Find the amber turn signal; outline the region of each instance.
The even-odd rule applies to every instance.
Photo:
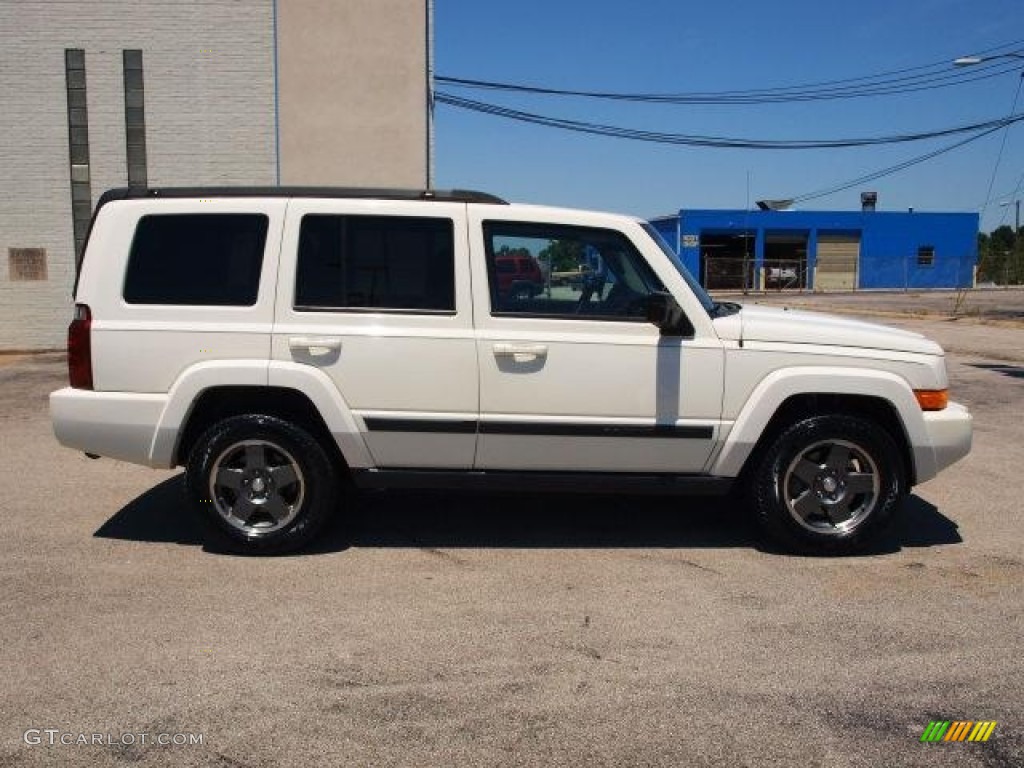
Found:
[[[920,407],[924,411],[938,411],[946,408],[949,400],[947,388],[940,390],[914,390],[914,394]]]

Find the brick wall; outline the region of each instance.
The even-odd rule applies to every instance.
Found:
[[[125,142],[122,49],[143,50],[149,186],[271,184],[276,180],[273,50],[273,9],[271,0],[194,0],[180,3],[163,0],[103,0],[55,3],[39,0],[0,3],[0,228],[0,350],[62,348],[71,311],[74,270],[64,63],[65,48],[84,48],[87,73],[92,202],[106,189],[127,184]],[[47,280],[10,280],[10,248],[45,248]]]

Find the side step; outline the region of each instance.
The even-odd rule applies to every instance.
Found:
[[[730,493],[736,478],[692,475],[625,473],[484,471],[463,471],[408,469],[369,469],[352,471],[352,477],[357,487],[365,489],[437,489],[491,492],[495,491],[601,493],[710,496],[723,496]]]

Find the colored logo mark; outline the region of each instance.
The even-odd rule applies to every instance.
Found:
[[[997,721],[931,721],[925,729],[919,741],[923,742],[958,741],[984,742],[988,740],[997,725]]]

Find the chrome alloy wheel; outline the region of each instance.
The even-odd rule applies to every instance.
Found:
[[[850,533],[869,517],[878,503],[881,483],[878,468],[874,460],[866,450],[851,442],[840,440],[827,440],[814,443],[797,454],[783,474],[778,491],[793,519],[804,528],[819,534],[840,536]]]
[[[300,466],[293,456],[281,447],[266,440],[246,440],[233,444],[223,451],[213,463],[209,475],[210,497],[218,513],[225,522],[251,536],[260,536],[279,530],[293,521],[301,508],[305,493],[305,482]]]

